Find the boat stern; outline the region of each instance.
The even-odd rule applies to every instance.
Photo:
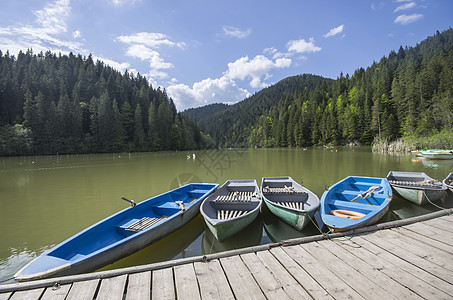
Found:
[[[30,262],[21,269],[14,275],[14,279],[19,282],[23,282],[28,281],[37,280],[55,276],[60,274],[65,271],[71,268],[72,265],[66,260],[52,256],[46,255],[41,255]]]

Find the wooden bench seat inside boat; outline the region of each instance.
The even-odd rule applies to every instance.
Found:
[[[282,206],[294,209],[303,210],[304,208],[304,203],[302,202],[298,202],[289,201],[285,202],[273,202],[275,203]]]
[[[217,203],[235,203],[239,204],[251,202],[252,198],[257,198],[258,196],[256,193],[252,192],[243,192],[235,191],[233,192],[229,192],[228,195],[221,195],[215,198],[213,201]]]
[[[263,192],[267,194],[306,194],[306,192],[304,190],[295,188],[293,187],[272,187],[274,188],[269,187],[265,187],[264,189],[263,187]]]
[[[158,223],[166,218],[166,216],[161,216],[163,217],[144,217],[140,219],[130,219],[116,227],[117,231],[121,234],[126,236],[136,232],[139,232],[148,228]]]
[[[217,210],[217,219],[222,220],[226,220],[241,216],[242,215],[246,214],[248,211],[240,210],[225,210],[221,209],[223,210]]]

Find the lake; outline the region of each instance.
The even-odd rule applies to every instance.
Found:
[[[22,267],[41,253],[83,229],[128,206],[121,195],[139,202],[189,182],[212,182],[222,184],[229,179],[256,179],[259,184],[263,176],[290,176],[311,190],[320,197],[326,188],[345,177],[351,175],[378,177],[385,177],[389,171],[421,171],[440,181],[453,171],[453,160],[432,161],[415,158],[409,154],[394,154],[372,153],[369,147],[333,147],[335,148],[224,150],[212,150],[183,152],[133,153],[0,158],[0,284],[13,283],[12,276]],[[136,253],[102,269],[103,270],[151,263],[185,257],[195,256],[320,233],[314,224],[309,224],[302,232],[296,231],[263,209],[259,218],[243,231],[223,243],[216,241],[207,229],[201,215],[179,230],[154,244]],[[440,209],[432,205],[421,207],[394,196],[390,210],[381,222],[424,214]],[[448,208],[453,207],[453,198],[451,194],[435,204]]]

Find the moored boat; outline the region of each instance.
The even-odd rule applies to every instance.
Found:
[[[261,192],[264,202],[271,212],[285,222],[298,230],[302,230],[310,220],[319,207],[320,203],[319,199],[313,192],[294,181],[291,177],[263,177],[261,184]]]
[[[394,191],[403,198],[420,206],[424,205],[430,201],[436,201],[443,197],[446,193],[447,187],[437,180],[422,172],[410,172],[390,171],[386,177]]]
[[[421,152],[424,158],[430,159],[443,160],[453,160],[453,150],[449,150],[431,149],[433,150],[429,150],[423,151]]]
[[[27,281],[59,276],[71,275],[83,272],[93,271],[137,251],[175,231],[191,220],[198,214],[201,202],[218,187],[218,184],[189,184],[143,201],[137,204],[129,200],[134,206],[123,210],[89,227],[45,252],[32,261],[15,274],[15,280],[20,281]]]
[[[262,204],[262,200],[256,180],[228,180],[214,193],[205,199],[201,205],[200,211],[203,216],[208,227],[217,240],[221,242],[248,226],[258,215]]]
[[[443,183],[446,187],[450,189],[451,192],[453,192],[453,172],[451,172],[443,181]]]
[[[340,232],[374,224],[388,211],[392,197],[392,191],[388,181],[384,178],[349,176],[331,186],[327,191],[323,193],[320,206],[320,214],[323,222],[334,232]]]

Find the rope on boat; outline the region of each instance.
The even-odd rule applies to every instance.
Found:
[[[425,191],[423,191],[424,195],[428,201],[429,203],[438,208],[447,212],[448,215],[452,215],[452,213],[450,213],[447,209],[436,204],[431,201],[426,194]]]

